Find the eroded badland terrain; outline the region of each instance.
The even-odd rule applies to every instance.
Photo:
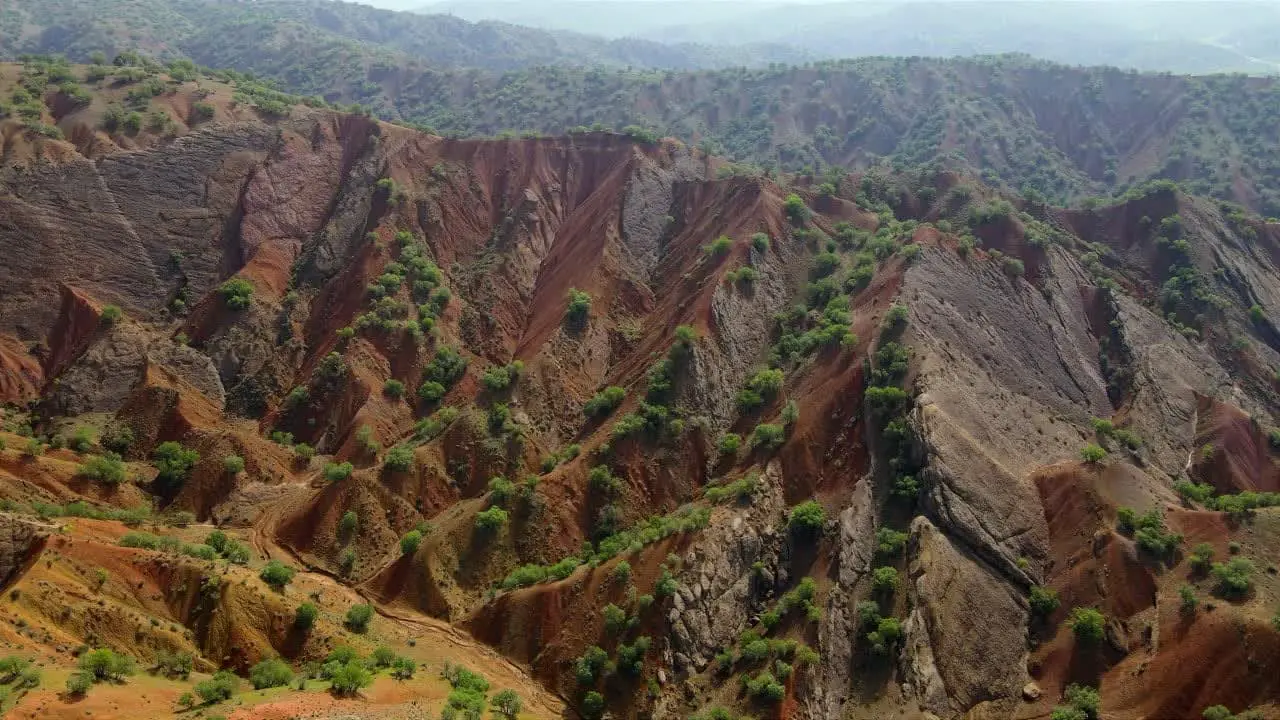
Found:
[[[1214,705],[1239,717],[1280,718],[1280,224],[1158,182],[1085,209],[1062,209],[993,190],[977,178],[937,169],[775,177],[747,174],[678,141],[603,132],[490,140],[448,139],[205,77],[128,77],[135,69],[3,65],[0,92],[19,110],[1,121],[0,222],[0,650],[5,718],[463,718],[480,711],[530,718],[1197,718]]]

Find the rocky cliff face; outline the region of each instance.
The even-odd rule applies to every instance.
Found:
[[[35,433],[88,422],[132,432],[126,458],[143,461],[170,439],[201,453],[182,484],[131,480],[163,506],[244,530],[264,551],[291,558],[372,598],[389,614],[419,611],[458,623],[528,668],[571,706],[588,712],[594,690],[617,717],[687,717],[716,705],[777,717],[1045,717],[1071,682],[1098,685],[1106,717],[1192,717],[1211,704],[1275,708],[1277,687],[1251,670],[1271,668],[1277,580],[1262,566],[1247,591],[1204,616],[1179,617],[1179,587],[1214,591],[1185,561],[1194,543],[1237,544],[1260,566],[1276,551],[1275,508],[1225,514],[1210,498],[1179,499],[1175,481],[1207,482],[1221,493],[1276,490],[1277,456],[1269,434],[1280,411],[1280,229],[1164,188],[1088,214],[1007,205],[971,179],[925,174],[846,176],[833,191],[755,178],[716,178],[717,161],[674,142],[640,144],[613,134],[498,141],[449,140],[334,112],[295,108],[285,119],[220,121],[138,149],[88,157],[62,145],[58,161],[0,167],[0,394],[33,404]],[[0,467],[33,495],[117,502],[53,462],[22,462],[11,446]],[[1220,658],[1225,685],[1180,693],[1179,675],[1207,662],[1227,616],[1257,653]],[[239,668],[289,639],[280,627],[242,637],[220,620],[200,631]],[[1119,507],[1162,514],[1165,531],[1182,533],[1181,549],[1154,558],[1148,537],[1117,528]],[[1105,617],[1105,643],[1088,648],[1061,625],[1073,607],[1097,607]],[[0,582],[20,572],[29,534],[0,540]],[[584,416],[583,405],[609,385],[625,389],[619,406]],[[277,607],[231,588],[235,606],[265,617]],[[610,657],[615,673],[582,673],[594,645]],[[581,318],[566,317],[571,288],[591,298]],[[1031,590],[1056,592],[1058,609],[1032,606]],[[402,556],[397,540],[417,528],[424,540]],[[621,627],[599,618],[606,604],[625,614]],[[1080,451],[1094,442],[1110,452],[1083,462]],[[324,461],[291,451],[289,442],[310,444]],[[476,522],[505,511],[496,531]],[[225,469],[230,455],[245,460],[243,473]]]

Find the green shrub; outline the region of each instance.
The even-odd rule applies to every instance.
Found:
[[[1211,573],[1217,581],[1215,592],[1225,598],[1240,598],[1247,595],[1252,585],[1251,577],[1255,570],[1254,564],[1248,558],[1236,557],[1225,563],[1213,563]]]
[[[877,548],[877,552],[882,556],[888,557],[897,556],[902,550],[908,538],[907,533],[896,531],[891,528],[886,527],[882,527],[876,532]]]
[[[66,683],[66,688],[69,695],[73,697],[80,697],[87,693],[92,686],[93,680],[91,676],[82,672],[74,672],[68,676]]]
[[[492,507],[484,511],[479,512],[475,517],[475,528],[479,531],[486,534],[496,532],[502,528],[508,520],[509,515],[506,511],[499,507]]]
[[[581,329],[588,323],[592,300],[590,294],[571,288],[568,293],[568,302],[564,316],[566,324],[573,329]]]
[[[329,673],[329,678],[333,691],[339,695],[350,696],[357,694],[359,690],[373,683],[373,677],[369,670],[362,663],[352,660],[332,667]]]
[[[768,671],[764,671],[746,681],[746,689],[751,696],[759,700],[774,703],[780,702],[785,697],[786,691],[784,686]]]
[[[235,675],[228,671],[219,671],[210,679],[196,684],[194,688],[195,693],[206,703],[213,704],[230,699],[235,693],[239,683]]]
[[[1032,586],[1029,598],[1029,604],[1033,615],[1043,618],[1047,617],[1057,610],[1060,605],[1058,594],[1054,589],[1039,586]]]
[[[277,687],[287,687],[293,680],[293,672],[288,664],[277,658],[262,660],[252,667],[249,675],[251,683],[255,689],[261,689]]]
[[[400,546],[402,554],[407,556],[411,556],[415,555],[420,547],[423,537],[421,532],[417,530],[412,530],[403,535],[400,541]]]
[[[625,390],[617,386],[610,386],[595,395],[584,405],[583,412],[587,417],[597,419],[607,416],[611,413],[621,404],[625,397]]]
[[[719,257],[725,255],[731,250],[733,243],[731,239],[725,235],[721,235],[711,242],[703,247],[703,252],[710,255]]]
[[[613,634],[619,633],[627,628],[628,619],[626,611],[611,602],[603,608],[602,613],[606,632]]]
[[[387,397],[394,399],[399,399],[403,397],[405,390],[404,383],[396,379],[392,378],[384,381],[383,392]]]
[[[1183,480],[1175,483],[1174,488],[1177,493],[1185,500],[1202,504],[1208,503],[1212,498],[1214,494],[1214,486],[1204,483],[1196,483]]]
[[[494,713],[508,720],[514,720],[520,713],[523,708],[523,704],[521,699],[515,691],[510,689],[504,689],[495,694],[490,702]]]
[[[340,518],[337,527],[338,536],[345,539],[351,539],[357,532],[359,525],[359,518],[356,512],[349,510],[344,512]]]
[[[1069,703],[1065,706],[1056,706],[1051,713],[1051,720],[1097,720],[1100,706],[1100,696],[1096,690],[1090,687],[1071,684],[1064,692],[1064,699]]]
[[[293,447],[294,457],[295,461],[301,464],[309,464],[316,452],[314,448],[308,444],[304,443],[299,443]]]
[[[396,656],[394,652],[391,648],[385,645],[377,645],[369,656],[368,663],[372,667],[381,669],[382,668],[390,667],[394,661]]]
[[[892,567],[880,567],[872,571],[872,590],[878,593],[891,594],[896,591],[899,583],[898,571]]]
[[[801,198],[794,193],[787,196],[784,202],[784,213],[790,222],[794,225],[799,226],[804,224],[810,218],[810,211]]]
[[[788,528],[794,533],[806,535],[816,535],[821,533],[826,523],[825,511],[822,505],[816,501],[810,500],[793,507],[788,517]]]
[[[220,286],[218,291],[221,296],[226,307],[231,310],[236,311],[244,310],[250,306],[254,289],[253,285],[246,279],[239,277],[235,277],[226,281]]]
[[[742,440],[741,436],[734,433],[726,433],[720,437],[717,443],[717,447],[720,454],[726,456],[736,455],[741,446]]]
[[[119,682],[128,676],[134,674],[134,663],[132,658],[127,655],[119,655],[105,647],[83,653],[79,658],[76,665],[81,672],[89,676],[95,683],[108,682]]]
[[[632,568],[628,561],[622,560],[613,569],[610,574],[610,579],[615,583],[621,585],[629,582],[632,575]]]
[[[102,307],[100,314],[100,323],[107,326],[113,325],[118,322],[123,318],[123,311],[117,305],[106,305]]]
[[[1097,463],[1106,457],[1108,451],[1096,444],[1087,444],[1080,452],[1081,457],[1085,462],[1092,463]]]
[[[761,423],[754,428],[751,438],[752,446],[769,450],[775,449],[781,446],[785,441],[785,430],[783,426],[774,424],[765,423]]]
[[[1071,628],[1077,640],[1087,644],[1095,644],[1101,641],[1104,634],[1106,621],[1104,614],[1093,608],[1077,607],[1072,610],[1067,623]]]
[[[887,655],[890,647],[900,639],[902,633],[900,623],[897,618],[887,617],[877,620],[876,629],[867,634],[866,638],[870,644],[872,652],[878,655]]]
[[[78,453],[87,453],[93,448],[93,442],[90,432],[88,428],[81,427],[76,429],[70,441],[69,445],[71,449]]]
[[[608,656],[605,651],[597,646],[591,646],[575,662],[575,676],[579,685],[586,686],[594,685],[601,672],[605,669],[608,663]]]
[[[755,494],[759,488],[758,476],[753,473],[727,484],[718,486],[710,486],[705,489],[704,494],[707,500],[713,503],[719,503],[727,499],[732,498],[740,502],[748,502]]]
[[[310,602],[304,602],[298,606],[295,612],[294,626],[305,631],[313,628],[318,617],[319,613],[317,606]]]
[[[393,677],[400,680],[407,680],[413,678],[417,668],[417,664],[413,659],[401,656],[394,658],[391,665]]]
[[[763,253],[767,251],[770,244],[770,240],[768,235],[764,233],[754,233],[751,239],[752,248],[758,252]]]
[[[1179,589],[1179,596],[1181,600],[1181,607],[1182,611],[1189,614],[1193,614],[1197,608],[1199,603],[1194,586],[1183,584]]]
[[[278,591],[281,590],[291,582],[296,572],[294,569],[276,560],[271,560],[260,570],[260,578],[270,586]]]
[[[345,618],[344,623],[347,628],[353,632],[360,633],[365,633],[374,613],[373,607],[368,604],[357,604],[348,609]]]
[[[223,463],[224,469],[228,474],[235,475],[244,471],[245,465],[243,458],[234,455],[225,457]]]
[[[390,449],[384,459],[384,468],[391,472],[406,472],[413,468],[414,464],[414,453],[411,447],[404,446],[397,446]]]
[[[481,377],[481,383],[490,393],[500,393],[516,382],[520,373],[523,369],[523,363],[517,360],[503,367],[491,367],[484,372]]]
[[[82,464],[79,470],[79,475],[91,480],[113,486],[123,483],[127,478],[126,468],[120,456],[111,451],[101,456],[91,457]]]
[[[907,321],[909,315],[909,311],[907,306],[900,303],[895,303],[888,308],[882,321],[882,325],[885,330],[893,330],[900,329]]]
[[[326,464],[323,473],[326,480],[332,482],[341,481],[350,477],[354,469],[353,465],[349,462],[337,463],[330,462]]]
[[[181,487],[200,458],[198,451],[185,449],[181,444],[173,441],[167,441],[157,446],[153,453],[153,461],[159,472],[156,477],[156,482],[162,490],[173,491]]]
[[[160,538],[152,534],[144,532],[128,532],[123,535],[118,542],[121,547],[138,548],[152,550],[158,549],[160,545]]]
[[[586,693],[583,697],[580,708],[581,713],[584,720],[599,720],[602,718],[605,706],[605,701],[602,694],[594,690]]]

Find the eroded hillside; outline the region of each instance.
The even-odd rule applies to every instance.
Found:
[[[0,566],[3,656],[37,661],[1,678],[14,717],[157,717],[186,708],[233,717],[462,716],[487,702],[505,712],[513,689],[529,717],[1048,718],[1196,717],[1215,705],[1268,718],[1278,713],[1280,492],[1280,227],[1158,182],[1090,210],[1069,211],[998,193],[973,178],[939,169],[791,178],[720,177],[721,161],[673,141],[644,142],[611,133],[489,141],[445,139],[354,115],[287,103],[253,84],[164,76],[144,98],[112,75],[78,86],[85,67],[6,66],[0,95],[25,85],[24,120],[1,119],[6,157],[0,179],[0,389],[5,401]],[[141,675],[104,661],[100,648],[135,659]],[[138,126],[107,124],[115,105],[139,114]]]

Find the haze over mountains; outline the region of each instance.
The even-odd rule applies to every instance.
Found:
[[[612,37],[635,37],[671,43],[739,44],[762,43],[790,46],[821,59],[876,55],[941,57],[1018,52],[1065,64],[1098,65],[1182,73],[1229,72],[1274,73],[1280,70],[1280,44],[1274,40],[1280,27],[1280,4],[1263,0],[1098,2],[1089,0],[1035,1],[1028,0],[877,2],[726,2],[702,0],[675,3],[658,0],[548,0],[544,2],[514,2],[510,0],[447,0],[422,7],[419,12],[445,12],[469,20],[490,20]]]

